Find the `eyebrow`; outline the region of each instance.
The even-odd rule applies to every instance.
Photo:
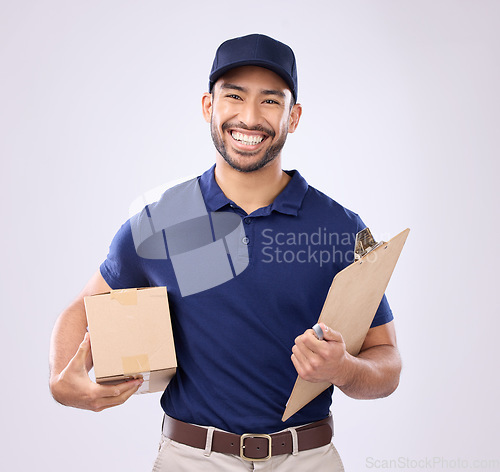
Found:
[[[247,92],[247,89],[243,87],[239,86],[235,84],[227,83],[222,83],[221,85],[221,89],[226,89],[235,90],[243,92]]]
[[[229,83],[225,83],[221,84],[221,89],[224,90],[235,90],[246,93],[249,90],[246,88],[235,84]],[[284,99],[286,96],[284,92],[280,90],[269,89],[265,89],[260,92],[263,95],[268,95],[266,96],[273,95],[278,96]]]
[[[263,90],[262,89],[261,94],[266,95],[276,95],[282,98],[286,98],[286,97],[285,93],[279,90]]]

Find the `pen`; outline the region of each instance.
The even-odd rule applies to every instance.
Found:
[[[324,338],[324,334],[322,329],[319,324],[320,323],[316,323],[312,328],[315,333],[316,337],[320,340],[323,340]]]

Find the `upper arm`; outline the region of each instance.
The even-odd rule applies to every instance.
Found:
[[[389,322],[369,329],[369,330],[363,344],[360,352],[361,352],[375,346],[382,345],[387,345],[397,347],[396,334],[394,323],[394,320]]]
[[[86,317],[84,305],[84,297],[106,292],[110,292],[111,288],[102,276],[98,269],[92,276],[79,294],[61,315],[62,318],[64,315],[75,318],[80,318],[80,321],[85,323],[86,328]]]
[[[89,280],[83,289],[79,296],[83,299],[83,297],[101,293],[110,292],[111,288],[102,276],[98,269]]]
[[[94,282],[100,282],[100,275],[102,274],[106,281],[110,284],[111,288],[120,289],[149,286],[149,282],[148,278],[144,272],[142,264],[142,259],[139,255],[139,249],[144,250],[148,253],[150,258],[157,259],[166,259],[166,250],[161,231],[153,234],[154,237],[144,237],[143,233],[149,235],[151,231],[150,218],[146,216],[141,217],[137,216],[125,222],[115,235],[110,245],[108,254],[106,258],[100,266],[100,273]],[[136,237],[145,239],[143,240],[134,240],[134,233],[140,235]],[[146,210],[144,210],[139,215],[147,215]],[[157,238],[158,234],[161,238]]]

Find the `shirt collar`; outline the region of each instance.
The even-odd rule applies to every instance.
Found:
[[[286,171],[292,178],[282,192],[277,196],[272,204],[253,213],[254,216],[264,216],[269,214],[274,211],[290,215],[297,216],[308,188],[308,184],[297,170]],[[215,180],[215,164],[212,167],[201,175],[199,179],[200,186],[208,211],[217,211],[228,205],[234,203],[226,197]]]

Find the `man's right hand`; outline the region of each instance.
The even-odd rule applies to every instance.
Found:
[[[132,395],[138,390],[143,381],[142,379],[138,379],[124,382],[114,385],[100,385],[93,382],[88,375],[88,366],[91,365],[91,351],[89,334],[86,333],[83,341],[80,345],[76,353],[63,370],[57,375],[55,375],[51,378],[50,387],[52,394],[55,400],[64,405],[98,412],[111,407],[121,405]]]

